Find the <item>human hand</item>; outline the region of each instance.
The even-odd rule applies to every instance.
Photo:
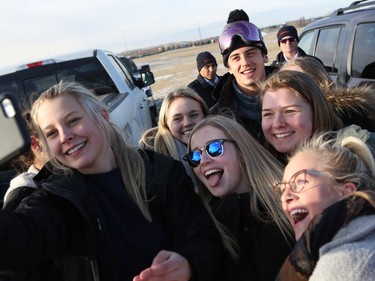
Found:
[[[152,265],[144,270],[138,275],[133,278],[133,281],[185,281],[189,280],[192,274],[190,265],[188,261],[184,257],[177,253],[169,251],[162,250],[157,254],[152,263]]]

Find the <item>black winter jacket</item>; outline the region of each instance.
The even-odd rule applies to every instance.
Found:
[[[286,60],[283,54],[283,52],[279,52],[276,58],[277,59],[272,62],[271,66],[279,68],[286,62]],[[302,49],[298,47],[298,57],[306,57],[304,56],[312,57],[319,61],[322,65],[324,65],[322,61],[318,58],[317,57],[306,54]]]
[[[4,211],[0,212],[0,239],[1,243],[0,268],[3,272],[16,272],[36,269],[41,265],[50,263],[54,265],[55,279],[39,276],[41,280],[119,281],[118,268],[115,252],[106,224],[106,220],[88,183],[82,175],[74,170],[72,176],[55,175],[45,168],[34,178],[40,188],[22,202],[16,211],[12,213]],[[148,191],[149,207],[153,220],[157,220],[163,224],[167,233],[170,237],[170,245],[168,250],[177,252],[186,258],[192,266],[193,272],[193,280],[215,280],[215,270],[221,261],[222,255],[222,246],[216,230],[213,226],[200,200],[194,192],[191,180],[187,175],[182,164],[168,157],[149,151],[143,154],[146,170],[146,186]],[[150,267],[151,262],[143,267]],[[154,236],[150,233],[149,240]]]
[[[241,281],[273,281],[284,261],[290,252],[295,242],[291,237],[288,242],[282,234],[280,230],[274,222],[262,222],[253,216],[250,209],[250,196],[247,192],[246,194],[232,194],[227,196],[222,199],[216,198],[212,199],[210,204],[215,215],[221,223],[227,227],[241,248],[239,264],[234,263],[227,255],[225,265],[222,269],[219,280],[226,281],[232,280]]]
[[[213,106],[216,102],[216,101],[212,96],[212,92],[214,88],[214,86],[212,86],[208,83],[207,83],[203,77],[199,74],[196,79],[189,84],[188,87],[192,89],[197,93],[198,93],[200,97],[204,100],[209,108]]]

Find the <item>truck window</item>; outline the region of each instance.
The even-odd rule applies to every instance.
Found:
[[[101,95],[111,93],[117,93],[118,91],[108,74],[100,63],[93,57],[81,59],[58,63],[53,63],[45,65],[13,72],[2,76],[0,76],[0,91],[8,92],[17,97],[21,106],[27,106],[30,102],[30,95],[34,93],[40,94],[61,80],[68,82],[77,82],[81,83],[93,91],[97,95]]]
[[[133,82],[131,74],[129,73],[128,72],[122,62],[118,61],[115,57],[110,55],[111,56],[108,56],[111,61],[112,59],[112,62],[115,67],[122,78],[129,87],[130,89],[134,89],[136,86]]]
[[[351,73],[352,77],[372,79],[375,79],[375,22],[371,23],[362,24],[358,25],[355,37],[353,52],[352,57],[352,68]]]
[[[316,56],[321,59],[323,63],[327,70],[331,72],[337,73],[338,71],[335,65],[336,56],[337,56],[336,52],[338,44],[338,41],[341,29],[340,27],[336,27],[332,28],[322,29],[319,34],[317,44],[315,55]]]

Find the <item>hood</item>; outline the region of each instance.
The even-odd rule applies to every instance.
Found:
[[[336,86],[325,89],[324,92],[328,100],[340,116],[344,113],[352,112],[361,113],[366,115],[371,112],[375,110],[375,89],[370,86],[361,86],[344,88],[337,86]]]

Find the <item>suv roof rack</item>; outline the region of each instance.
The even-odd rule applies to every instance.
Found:
[[[338,9],[338,10],[333,13],[333,14],[340,15],[344,14],[348,12],[351,12],[359,10],[363,10],[367,8],[374,7],[375,7],[375,1],[361,0],[360,1],[356,1],[351,3],[348,7]]]

